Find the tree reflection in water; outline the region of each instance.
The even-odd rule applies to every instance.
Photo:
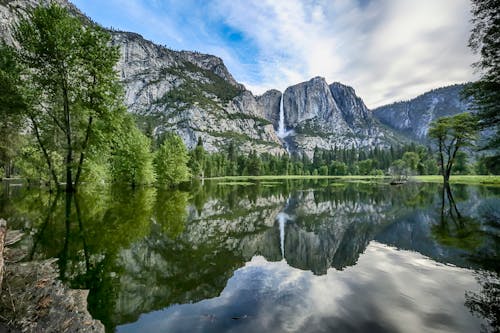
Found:
[[[498,327],[498,246],[498,195],[485,188],[459,187],[440,189],[437,184],[409,184],[399,187],[376,184],[300,181],[264,182],[248,186],[231,186],[208,182],[185,191],[148,188],[136,189],[112,188],[103,190],[82,188],[73,198],[32,190],[0,198],[0,213],[6,214],[14,227],[25,229],[29,235],[23,245],[30,251],[28,259],[59,258],[61,278],[72,287],[90,289],[88,301],[91,314],[102,321],[109,331],[114,331],[117,326],[137,320],[141,314],[179,304],[188,304],[216,297],[223,291],[234,272],[259,255],[271,263],[280,262],[284,249],[288,272],[309,271],[319,279],[330,270],[343,271],[357,265],[359,259],[373,240],[396,248],[419,252],[433,260],[462,267],[477,269],[477,279],[483,290],[467,292],[467,306],[476,314],[488,320],[493,328]],[[290,216],[286,229],[286,237],[281,238],[277,216],[281,211]]]
[[[490,207],[486,207],[480,212],[478,217],[467,216],[461,213],[458,208],[449,184],[442,187],[440,223],[435,225],[432,230],[435,238],[444,245],[462,248],[467,250],[469,261],[475,263],[477,267],[475,271],[476,279],[481,288],[480,292],[466,291],[465,296],[466,300],[465,304],[473,314],[486,320],[489,325],[482,325],[482,331],[487,332],[500,332],[500,235],[500,210]],[[487,206],[492,204],[486,203]]]

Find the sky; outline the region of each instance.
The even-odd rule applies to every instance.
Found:
[[[370,108],[414,97],[429,90],[447,85],[471,81],[479,78],[470,65],[478,59],[467,46],[471,28],[470,0],[205,0],[71,0],[83,12],[103,26],[138,33],[147,39],[175,50],[191,50],[215,55],[223,59],[231,74],[257,96],[272,88],[283,91],[289,86],[320,76],[330,82],[339,82],[352,86]]]

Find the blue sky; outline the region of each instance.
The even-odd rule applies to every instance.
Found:
[[[283,90],[288,86],[319,76],[325,77],[328,82],[338,81],[353,86],[369,107],[374,107],[395,101],[408,99],[433,88],[473,80],[477,77],[470,65],[477,59],[466,46],[470,31],[470,0],[230,0],[73,0],[74,5],[103,26],[141,33],[145,38],[177,50],[193,50],[216,55],[222,58],[233,76],[255,94],[261,94],[271,88]]]

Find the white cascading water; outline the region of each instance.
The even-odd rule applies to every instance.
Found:
[[[280,212],[276,217],[279,223],[280,235],[280,246],[282,257],[282,259],[285,259],[285,225],[288,219],[289,219],[287,214]]]
[[[286,131],[284,117],[284,105],[283,107],[284,101],[284,97],[283,99],[284,94],[281,95],[280,105],[279,120],[277,136],[282,139],[289,135],[289,132]]]

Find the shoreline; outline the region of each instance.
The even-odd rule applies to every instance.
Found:
[[[5,265],[3,271],[3,280],[0,298],[0,331],[13,332],[88,332],[105,333],[104,325],[98,320],[92,318],[87,308],[87,302],[88,290],[76,289],[71,289],[63,284],[59,279],[59,274],[56,258],[37,261],[22,261],[26,254],[22,250],[10,247],[24,236],[20,232],[7,230],[4,255]]]

